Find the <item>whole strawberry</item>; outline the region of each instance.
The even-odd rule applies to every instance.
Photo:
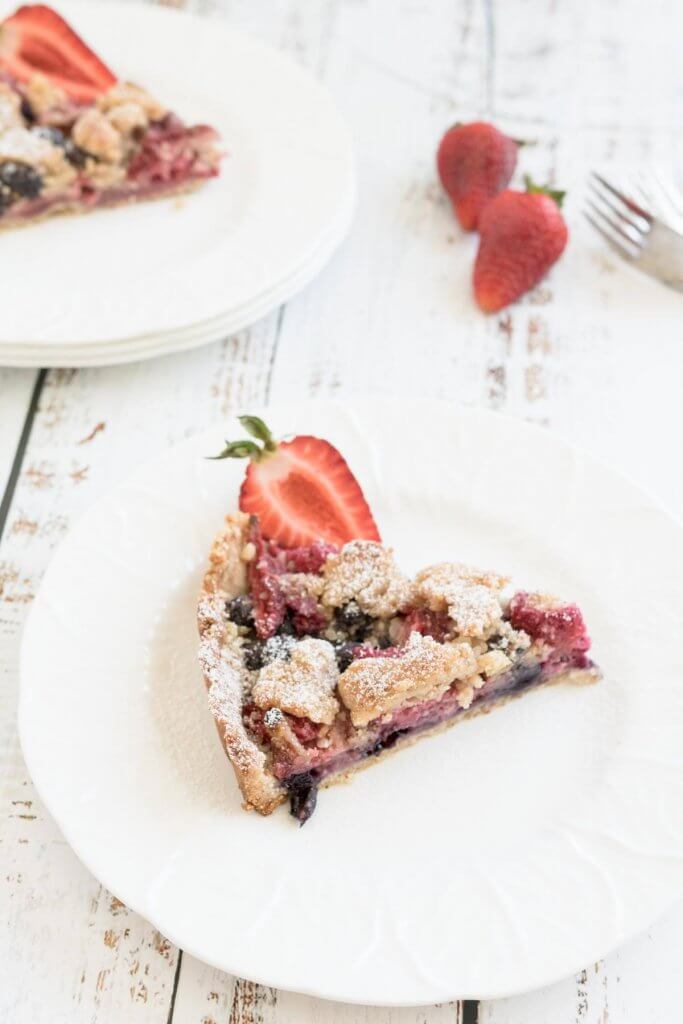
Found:
[[[519,143],[501,132],[491,124],[483,122],[475,122],[468,124],[456,124],[447,131],[440,142],[437,155],[437,169],[442,184],[450,198],[457,217],[464,230],[473,230],[477,228],[481,212],[487,203],[507,186],[515,168]]]
[[[474,269],[473,282],[475,299],[484,312],[497,312],[515,300],[538,283],[563,252],[568,239],[568,229],[559,208],[565,193],[536,186],[527,175],[525,179],[527,191],[506,190],[494,198],[484,210],[479,223],[480,241]]]

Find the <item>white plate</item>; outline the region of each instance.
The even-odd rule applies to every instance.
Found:
[[[190,349],[222,339],[255,322],[304,288],[322,271],[348,232],[354,208],[354,197],[350,196],[343,218],[316,251],[314,255],[292,274],[254,301],[233,311],[229,315],[206,321],[191,328],[165,333],[93,345],[32,345],[25,343],[10,345],[0,344],[0,365],[19,367],[61,366],[65,367],[113,365],[151,358]]]
[[[590,963],[648,924],[683,892],[683,669],[679,631],[683,610],[683,551],[681,526],[636,486],[546,433],[514,419],[432,403],[363,400],[348,406],[298,403],[266,414],[277,433],[311,431],[338,444],[361,479],[385,538],[409,572],[431,560],[452,557],[511,571],[519,585],[550,589],[581,602],[606,679],[594,687],[559,687],[540,692],[422,743],[321,794],[316,815],[300,831],[283,808],[268,819],[245,813],[211,720],[196,660],[195,597],[212,538],[236,498],[243,467],[204,460],[239,429],[234,422],[190,441],[144,467],[86,514],[54,558],[26,626],[21,661],[20,733],[29,769],[46,804],[77,853],[101,881],[184,949],[218,967],[271,985],[347,1001],[380,1004],[424,1004],[456,997],[496,997],[549,983]]]
[[[0,324],[0,343],[91,344],[191,327],[253,301],[308,259],[337,221],[354,181],[351,137],[327,92],[306,72],[275,51],[231,30],[221,19],[205,19],[158,7],[89,3],[65,3],[59,8],[122,77],[140,81],[188,120],[207,120],[219,129],[228,154],[221,175],[190,196],[53,220],[24,230],[4,233],[1,238],[6,299]]]

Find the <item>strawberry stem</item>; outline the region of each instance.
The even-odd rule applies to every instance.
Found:
[[[530,175],[526,174],[524,177],[524,182],[527,194],[543,194],[554,200],[559,207],[561,207],[567,191],[551,189],[549,186],[541,186],[534,183]]]
[[[275,451],[277,448],[277,443],[274,439],[271,432],[263,420],[256,416],[248,415],[243,415],[238,417],[240,423],[251,436],[263,442],[265,451]]]
[[[243,415],[237,418],[244,428],[256,441],[246,439],[235,441],[226,441],[224,450],[217,456],[207,457],[216,460],[231,458],[248,458],[255,462],[261,461],[266,455],[277,451],[278,445],[264,421],[258,417],[249,415]],[[260,440],[262,446],[255,442]]]
[[[255,442],[246,440],[232,442],[226,441],[224,450],[219,455],[206,457],[213,460],[218,460],[228,458],[249,458],[258,461],[262,454],[262,450]]]

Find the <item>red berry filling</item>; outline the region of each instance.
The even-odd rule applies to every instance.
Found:
[[[509,610],[509,619],[515,629],[522,630],[529,634],[533,640],[539,640],[553,647],[560,653],[576,652],[581,653],[589,651],[591,644],[580,609],[574,604],[545,607],[526,592],[518,592],[511,600]]]
[[[452,630],[452,623],[446,613],[433,612],[425,608],[412,608],[407,614],[404,626],[406,640],[412,632],[417,632],[423,635],[430,636],[438,642],[443,642]]]
[[[204,162],[201,155],[202,143],[213,144],[217,137],[214,129],[201,125],[187,127],[175,114],[169,114],[161,121],[151,125],[142,138],[139,151],[135,154],[128,168],[128,178],[140,183],[169,183],[186,180],[190,175],[210,177],[218,174],[218,168],[214,160]]]
[[[319,542],[309,546],[287,549],[263,537],[258,521],[254,516],[250,524],[249,539],[256,549],[256,554],[249,564],[248,575],[256,632],[260,639],[266,639],[274,635],[283,623],[288,609],[292,614],[293,626],[298,635],[317,634],[326,626],[327,620],[314,598],[308,594],[288,591],[285,595],[280,578],[284,573],[318,573],[329,556],[337,550],[333,546]]]

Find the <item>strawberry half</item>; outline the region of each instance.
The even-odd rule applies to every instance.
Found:
[[[474,122],[469,124],[456,124],[445,133],[439,145],[437,156],[437,169],[442,184],[451,199],[454,211],[463,229],[469,231],[477,228],[481,213],[487,203],[509,183],[516,165],[518,146],[524,144],[505,135],[491,124],[484,122]]]
[[[297,436],[288,441],[276,442],[264,422],[256,416],[240,416],[240,423],[255,440],[226,442],[226,448],[217,458],[250,458],[240,493],[239,506],[244,513],[258,516],[264,536],[287,547],[311,545],[320,540],[339,546],[355,539],[380,540],[380,535],[360,486],[340,452],[325,440],[311,436]]]
[[[474,269],[473,282],[475,299],[483,312],[497,312],[514,301],[537,284],[561,255],[568,241],[568,229],[559,208],[565,193],[535,186],[527,176],[526,180],[527,192],[506,190],[494,198],[483,211],[479,226],[480,241]]]
[[[115,83],[116,77],[58,13],[48,6],[38,4],[23,6],[0,24],[0,67],[19,81],[27,81],[35,72],[40,72],[65,91],[70,98],[78,102],[91,102]]]

